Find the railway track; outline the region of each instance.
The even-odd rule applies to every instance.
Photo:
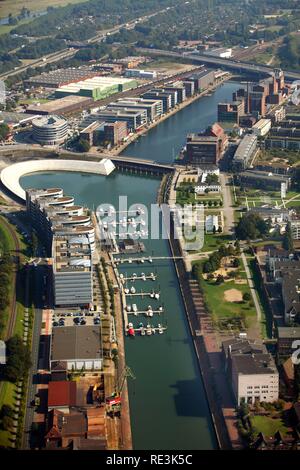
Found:
[[[19,240],[15,232],[5,218],[5,217],[1,216],[1,220],[9,232],[12,239],[14,243],[14,247],[15,257],[12,283],[13,289],[13,296],[9,314],[8,323],[5,334],[5,340],[9,339],[12,336],[15,325],[16,319],[16,286],[17,276],[19,264],[19,259],[20,245]]]

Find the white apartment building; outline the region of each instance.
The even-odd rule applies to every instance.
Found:
[[[252,130],[253,134],[260,137],[263,136],[265,136],[270,131],[272,122],[271,123],[271,119],[261,119],[253,125]]]
[[[279,392],[279,375],[272,357],[268,354],[259,353],[257,354],[241,354],[233,355],[231,359],[232,365],[232,386],[235,397],[238,404],[244,403],[253,404],[257,401],[262,402],[273,402],[278,400]]]

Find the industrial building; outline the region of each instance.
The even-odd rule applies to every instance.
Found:
[[[103,358],[101,326],[86,326],[75,326],[53,327],[52,331],[51,342],[50,370],[58,371],[59,367],[63,371],[79,371],[83,370],[90,371],[98,371],[102,369]]]
[[[48,116],[44,116],[33,119],[32,124],[33,131],[32,136],[35,141],[42,145],[57,145],[63,143],[66,139],[68,135],[68,130],[69,126],[67,121],[63,118],[55,115],[50,115]]]
[[[121,92],[137,87],[137,82],[132,79],[128,79],[120,77],[93,77],[93,78],[74,83],[69,84],[56,89],[55,92],[55,96],[58,98],[63,97],[69,95],[76,95],[88,97],[92,98],[95,101],[104,99],[115,93]]]
[[[90,306],[93,302],[93,270],[91,246],[87,236],[76,236],[72,237],[62,236],[55,236],[52,243],[53,273],[55,305],[61,307],[67,307],[75,305],[82,306]]]
[[[73,83],[99,76],[98,72],[94,71],[92,67],[84,67],[80,68],[76,67],[78,68],[59,69],[46,72],[34,77],[29,78],[25,82],[25,86],[29,87],[33,86],[36,87],[40,86],[46,88],[56,88],[64,86]]]
[[[207,55],[220,58],[231,58],[232,56],[232,48],[216,48],[214,49],[210,49],[203,52],[204,55]]]
[[[60,115],[67,114],[80,111],[89,107],[93,103],[93,99],[81,96],[73,95],[69,95],[62,98],[57,99],[46,102],[48,103],[35,104],[29,105],[26,109],[26,113],[32,114],[47,115],[56,114]]]
[[[255,154],[257,147],[257,136],[252,134],[253,135],[247,134],[243,138],[238,146],[236,151],[234,154],[232,162],[233,169],[236,171],[241,171],[246,169],[250,164]]]
[[[136,78],[140,79],[153,80],[157,78],[157,72],[155,71],[151,71],[136,69],[126,69],[125,72],[125,77],[129,78]]]

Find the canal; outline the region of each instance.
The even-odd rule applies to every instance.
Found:
[[[156,305],[163,305],[165,312],[158,321],[167,326],[166,334],[131,338],[126,338],[126,359],[136,378],[135,380],[129,379],[129,390],[133,443],[135,449],[171,450],[198,449],[215,449],[217,445],[206,397],[188,326],[174,266],[171,260],[160,260],[150,265],[121,268],[125,275],[143,271],[146,275],[154,271],[157,275],[157,281],[135,282],[135,288],[146,291],[153,289],[161,292],[161,298]],[[128,195],[128,205],[133,203],[144,204],[148,207],[155,202],[159,183],[158,179],[131,175],[116,172],[108,177],[70,173],[52,173],[27,175],[20,180],[23,187],[62,187],[67,195],[75,195],[75,201],[94,209],[102,202],[109,202],[117,207],[119,195]],[[126,150],[127,155],[164,162],[172,162],[172,147],[177,153],[185,142],[186,133],[190,131],[199,131],[216,120],[216,106],[218,102],[231,99],[232,92],[240,86],[236,83],[226,83],[211,96],[199,100],[162,123]],[[168,241],[162,239],[152,240],[144,240],[148,254],[155,256],[169,256],[170,252]],[[155,306],[153,300],[136,300],[139,307],[146,308],[149,303]]]

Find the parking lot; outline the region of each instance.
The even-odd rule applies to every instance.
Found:
[[[90,325],[100,325],[100,312],[84,311],[70,311],[70,309],[66,310],[58,309],[52,312],[52,327],[65,326],[71,326],[75,325],[79,326]]]

